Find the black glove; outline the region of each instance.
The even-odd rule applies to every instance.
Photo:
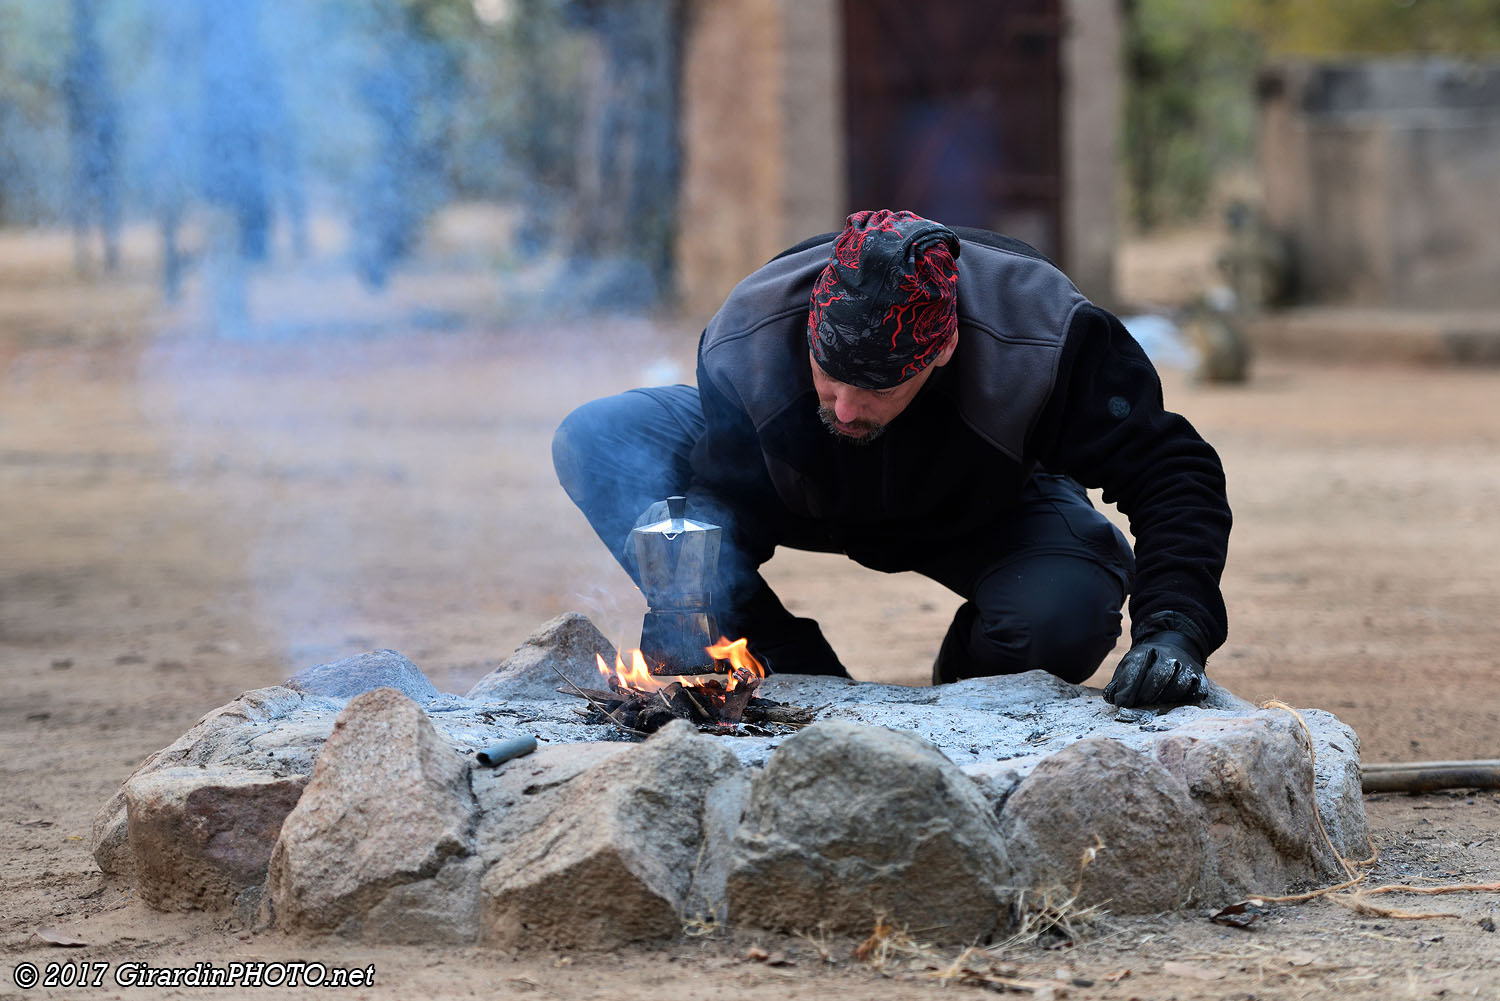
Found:
[[[1190,701],[1198,692],[1205,675],[1204,658],[1199,652],[1199,644],[1183,632],[1162,631],[1140,638],[1122,658],[1103,694],[1105,700],[1123,708],[1154,704],[1178,705]]]

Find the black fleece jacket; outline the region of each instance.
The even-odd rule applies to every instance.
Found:
[[[698,382],[707,426],[693,453],[692,510],[724,526],[719,601],[731,609],[765,587],[756,570],[778,545],[845,553],[862,564],[881,571],[916,569],[929,547],[957,543],[1008,517],[1027,478],[1037,469],[1068,475],[1087,487],[1096,487],[1129,518],[1137,562],[1130,607],[1135,639],[1167,627],[1197,638],[1205,656],[1224,643],[1228,625],[1220,585],[1231,521],[1219,457],[1183,417],[1165,410],[1158,375],[1140,347],[1112,314],[1089,303],[1051,263],[1026,244],[983,230],[955,228],[960,238],[958,348],[878,440],[865,444],[841,442],[818,419],[806,338],[809,294],[837,234],[824,234],[791,248],[743,281],[710,322],[699,345]]]

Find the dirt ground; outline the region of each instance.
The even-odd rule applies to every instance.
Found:
[[[575,608],[628,644],[643,606],[554,484],[548,451],[552,427],[577,402],[643,382],[690,378],[695,330],[680,323],[527,320],[488,266],[430,263],[375,299],[332,273],[288,269],[259,280],[252,302],[261,336],[229,341],[203,332],[200,301],[161,308],[140,245],[120,278],[75,280],[63,238],[0,233],[0,853],[0,997],[222,996],[224,991],[120,989],[111,980],[121,965],[297,959],[376,968],[375,988],[344,991],[362,997],[714,998],[857,998],[967,995],[983,988],[941,983],[920,961],[877,968],[851,958],[852,942],[741,933],[607,955],[353,946],[250,931],[229,915],[157,915],[100,875],[86,846],[92,816],[144,756],[175,739],[209,709],[312,664],[378,646],[404,651],[443,689],[463,693],[547,617]],[[1211,660],[1210,674],[1244,697],[1331,709],[1359,731],[1366,761],[1500,757],[1500,521],[1500,370],[1414,369],[1353,362],[1335,367],[1261,358],[1248,386],[1216,389],[1168,372],[1167,397],[1223,454],[1236,521],[1225,588],[1232,621],[1230,643]],[[990,966],[1072,999],[1500,997],[1500,893],[1374,898],[1383,905],[1455,915],[1410,921],[1357,913],[1329,900],[1275,906],[1248,931],[1214,924],[1201,911],[1148,919],[1107,917],[1079,940],[1010,946]],[[785,553],[767,571],[794,609],[819,617],[851,670],[864,679],[921,685],[957,598],[921,578],[873,575],[831,557]],[[1368,796],[1377,862],[1368,883],[1500,881],[1500,793]],[[111,963],[103,987],[20,990],[13,971],[22,963]],[[88,944],[75,950],[46,946],[36,933],[58,931]],[[281,997],[327,996],[329,989],[280,989]],[[753,946],[775,953],[776,965],[746,958]]]

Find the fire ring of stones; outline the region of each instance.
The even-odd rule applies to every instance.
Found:
[[[644,741],[584,721],[553,668],[581,687],[600,684],[594,656],[614,651],[585,617],[569,614],[549,622],[464,698],[439,693],[414,664],[388,650],[305,670],[282,686],[253,691],[212,712],[172,745],[148,757],[101,811],[93,829],[94,856],[106,874],[132,880],[147,905],[162,910],[237,909],[248,923],[383,942],[601,948],[680,935],[689,921],[789,931],[868,932],[879,916],[946,943],[969,943],[1004,934],[1017,922],[1019,903],[1058,890],[1118,913],[1159,912],[1290,891],[1339,878],[1339,865],[1317,828],[1316,809],[1339,853],[1363,856],[1367,838],[1355,733],[1326,711],[1302,711],[1314,745],[1292,714],[1256,708],[1213,686],[1202,704],[1159,713],[1117,709],[1089,690],[1038,672],[916,689],[788,674],[765,679],[758,695],[820,709],[810,726],[769,736],[712,736],[675,720]],[[528,733],[541,741],[537,752],[488,769],[475,761],[477,749]]]

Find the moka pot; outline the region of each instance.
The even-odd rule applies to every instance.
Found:
[[[721,669],[705,648],[721,639],[710,603],[722,533],[719,526],[689,519],[685,517],[686,497],[673,496],[666,499],[667,518],[633,529],[632,537],[641,586],[649,607],[642,624],[641,649],[653,675],[689,675],[715,673]]]

